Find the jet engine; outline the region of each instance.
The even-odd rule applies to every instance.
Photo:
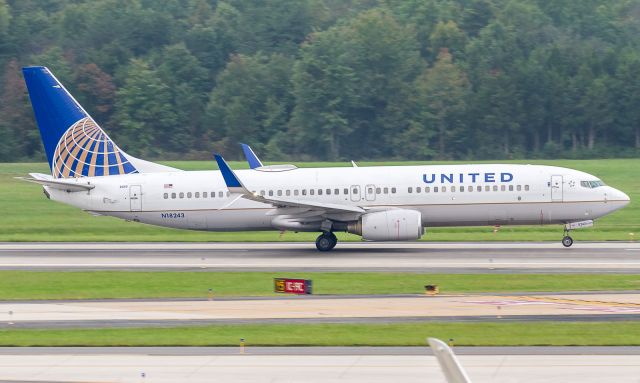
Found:
[[[421,238],[423,231],[420,212],[414,210],[400,209],[389,210],[369,213],[364,215],[357,221],[348,223],[346,231],[353,234],[361,235],[364,240],[377,241],[395,241],[416,240]]]

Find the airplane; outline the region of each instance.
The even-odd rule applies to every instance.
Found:
[[[592,226],[594,220],[624,207],[631,201],[625,193],[607,185],[593,175],[562,167],[532,165],[490,164],[358,167],[354,162],[352,167],[324,168],[298,168],[293,165],[263,165],[248,145],[241,145],[251,169],[232,170],[221,155],[214,156],[220,170],[202,171],[185,171],[136,158],[121,150],[45,66],[23,67],[24,77],[52,174],[31,173],[22,179],[42,185],[47,198],[77,207],[92,214],[117,217],[125,220],[173,228],[209,231],[287,230],[297,232],[320,232],[315,244],[319,251],[329,251],[337,245],[336,231],[360,235],[364,241],[407,241],[421,239],[426,228],[449,226],[537,225],[565,224],[562,244],[567,248],[574,243],[569,230]]]

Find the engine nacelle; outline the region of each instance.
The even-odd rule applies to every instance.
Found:
[[[357,221],[348,225],[347,232],[360,235],[366,240],[375,241],[393,241],[416,240],[422,238],[423,230],[420,212],[414,210],[400,209],[391,210],[369,213],[364,215]]]

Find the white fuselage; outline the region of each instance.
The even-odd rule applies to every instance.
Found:
[[[395,207],[420,211],[423,227],[542,224],[567,223],[596,219],[623,207],[630,201],[627,194],[608,186],[586,187],[583,181],[596,181],[596,177],[580,171],[550,166],[481,164],[476,165],[398,166],[334,168],[305,168],[280,171],[240,170],[235,172],[249,190],[262,195],[305,201],[361,207],[367,211],[386,210]],[[279,209],[271,205],[248,200],[228,191],[220,171],[179,171],[177,172],[134,174],[86,178],[95,188],[87,192],[67,192],[46,187],[51,198],[91,212],[154,225],[193,230],[226,231],[287,229],[278,224],[278,217],[292,212]],[[348,221],[358,218],[348,214],[327,217],[336,221]]]

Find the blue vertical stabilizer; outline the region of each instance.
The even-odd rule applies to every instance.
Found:
[[[23,67],[23,73],[52,174],[56,178],[67,178],[89,176],[103,176],[136,173],[138,172],[125,153],[120,150],[57,79],[45,66]]]

